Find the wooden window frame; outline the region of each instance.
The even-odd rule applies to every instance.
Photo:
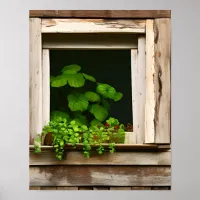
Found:
[[[73,44],[65,43],[57,47],[52,43],[48,43],[42,44],[42,35],[45,33],[59,34],[60,33],[75,33],[79,34],[88,33],[97,33],[102,34],[106,33],[129,34],[141,34],[138,38],[138,50],[125,45],[122,47],[131,49],[131,57],[137,59],[132,59],[132,66],[134,77],[132,83],[135,89],[133,89],[134,98],[133,107],[134,129],[134,134],[127,134],[127,144],[117,145],[121,148],[134,148],[139,145],[143,148],[161,147],[162,145],[171,143],[170,122],[170,78],[170,61],[171,57],[170,46],[170,17],[165,17],[161,11],[160,16],[158,12],[155,12],[157,17],[148,16],[138,17],[140,19],[135,19],[133,14],[132,19],[127,19],[127,15],[118,18],[120,12],[109,19],[104,20],[101,11],[97,20],[95,17],[91,13],[91,17],[86,16],[87,19],[77,19],[83,17],[79,11],[76,15],[69,17],[66,10],[65,15],[49,16],[40,16],[33,11],[30,20],[30,84],[29,88],[30,92],[30,144],[32,145],[35,136],[42,131],[42,127],[49,121],[50,99],[49,92],[49,49],[54,48],[64,49],[67,48],[72,48]],[[117,48],[113,42],[109,48]],[[168,12],[164,14],[167,16]]]

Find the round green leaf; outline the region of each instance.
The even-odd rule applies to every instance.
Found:
[[[107,118],[108,114],[107,110],[103,107],[97,104],[93,104],[91,107],[90,112],[91,113],[95,116],[96,119],[102,122],[103,121]]]
[[[99,125],[100,126],[104,126],[99,120],[95,119],[93,119],[90,123],[91,126],[95,126]]]
[[[116,92],[114,96],[114,101],[119,101],[123,96],[124,95],[120,92]]]
[[[68,83],[71,87],[75,87],[76,88],[84,86],[85,82],[85,80],[82,74],[80,73],[76,73],[78,74],[70,74],[66,75],[67,77]]]
[[[58,75],[60,76],[56,76],[55,79],[54,77],[51,83],[51,86],[54,87],[61,87],[67,84],[67,77],[64,75]]]
[[[88,121],[87,122],[87,117],[83,115],[80,111],[77,111],[73,113],[74,115],[74,121],[76,121],[76,124],[81,125],[87,125]]]
[[[90,92],[86,92],[85,95],[88,100],[88,101],[95,102],[99,101],[100,100],[100,96],[94,92],[88,91]]]
[[[72,94],[68,95],[68,101],[69,101],[68,105],[71,111],[83,111],[87,110],[89,103],[87,99],[84,94],[74,93],[76,94]]]
[[[101,99],[102,105],[106,110],[109,110],[110,109],[110,105],[106,99],[103,98]]]
[[[65,66],[62,70],[61,72],[64,74],[74,74],[81,70],[81,67],[80,66],[76,64],[72,64],[72,65]]]
[[[96,89],[97,93],[98,93],[104,97],[107,98],[114,99],[116,91],[115,88],[114,88],[111,86],[107,84],[98,84],[97,88]]]
[[[96,82],[96,79],[93,77],[84,73],[82,73],[85,78],[86,79],[93,82]]]

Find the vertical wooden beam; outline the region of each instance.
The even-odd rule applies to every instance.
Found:
[[[50,64],[49,49],[43,49],[43,54],[42,61],[43,59],[42,68],[42,119],[42,125],[43,127],[48,124],[48,123],[50,119]],[[42,138],[42,144],[44,144],[44,138]]]
[[[171,53],[170,46],[171,41],[170,32],[171,27],[170,24],[170,19],[166,18],[162,18],[164,19],[155,19],[154,22],[154,40],[155,46],[154,44],[155,56],[154,54],[155,62],[155,73],[154,77],[155,91],[155,98],[156,102],[155,107],[155,133],[156,131],[155,139],[155,143],[165,143],[169,144],[170,142],[170,114],[171,110],[170,105],[170,78]]]
[[[135,144],[137,143],[136,137],[137,139],[137,129],[134,128],[137,126],[138,115],[137,117],[137,104],[138,106],[137,97],[137,81],[136,74],[138,63],[138,50],[136,49],[131,49],[131,76],[132,92],[132,107],[133,123],[133,133],[131,136],[129,133],[129,142],[126,143],[130,143]]]
[[[170,67],[171,62],[170,43],[170,19],[157,19],[153,20],[147,20],[146,23],[146,93],[145,116],[145,143],[155,143],[170,144],[170,104]]]
[[[155,68],[154,55],[154,32],[153,28],[154,24],[154,20],[146,20],[146,93],[145,112],[145,143],[154,143],[155,139],[155,129],[154,125],[155,111],[155,103],[154,86],[155,88],[154,81]]]
[[[145,118],[145,89],[146,91],[145,79],[146,73],[145,75],[146,68],[146,64],[145,60],[146,60],[145,50],[146,40],[145,36],[139,36],[138,39],[138,46],[137,59],[136,57],[137,63],[133,64],[132,67],[132,85],[133,105],[133,121],[134,132],[136,135],[136,143],[138,144],[142,144],[144,143],[145,123],[144,124]],[[135,52],[134,54],[133,52],[133,58],[134,56]],[[131,63],[134,63],[134,59],[133,62]]]
[[[41,133],[42,129],[42,62],[42,46],[41,25],[41,19],[37,18],[31,18],[30,20],[29,18],[30,44],[30,50],[29,73],[29,100],[30,122],[29,128],[30,132],[30,144],[33,144],[33,141],[36,136]]]

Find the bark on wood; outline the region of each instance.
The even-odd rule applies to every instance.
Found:
[[[43,17],[48,18],[46,17],[59,18],[107,18],[155,18],[163,18],[161,17],[170,18],[171,16],[171,11],[169,10],[30,10],[29,15],[31,17]]]
[[[114,20],[94,19],[42,19],[42,33],[145,33],[145,20]]]
[[[170,43],[171,39],[170,34],[170,19],[156,19],[154,22],[154,39],[155,43],[154,47],[155,53],[154,59],[155,57],[155,73],[154,77],[155,93],[155,98],[156,102],[155,109],[155,117],[154,122],[156,135],[155,138],[155,142],[158,143],[170,143],[170,117],[171,112],[170,103],[171,98],[170,95],[170,66],[171,62]]]
[[[89,159],[85,158],[82,152],[66,152],[66,159],[61,161],[57,160],[56,156],[55,158],[55,153],[51,151],[43,151],[39,154],[35,154],[34,152],[30,152],[30,165],[32,166],[43,165],[124,165],[171,165],[171,153],[170,151],[164,152],[115,152],[114,154],[110,153],[103,153],[105,154],[100,156],[95,152],[92,153],[90,158]]]
[[[139,166],[141,167],[133,166],[44,166],[36,167],[30,166],[30,186],[92,186],[138,186],[171,186],[171,171],[170,167],[159,167]]]
[[[33,141],[36,136],[41,133],[42,129],[42,62],[42,50],[41,29],[41,19],[37,18],[33,18],[29,20],[30,26],[30,53],[29,74],[29,102],[30,122],[30,143],[33,144]]]

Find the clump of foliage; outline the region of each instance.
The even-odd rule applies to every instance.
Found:
[[[81,68],[79,65],[73,64],[64,67],[59,75],[55,77],[51,75],[50,80],[51,88],[59,88],[66,97],[63,101],[67,104],[64,108],[57,110],[53,110],[51,113],[51,121],[43,129],[43,135],[51,133],[53,138],[52,146],[54,146],[56,153],[56,157],[60,160],[63,158],[64,146],[70,142],[75,148],[77,143],[83,143],[83,152],[85,156],[89,158],[91,149],[93,145],[97,145],[97,153],[102,154],[105,150],[102,143],[109,143],[109,151],[113,153],[115,150],[115,143],[123,143],[125,134],[123,123],[121,125],[118,120],[109,116],[110,105],[109,101],[118,102],[123,96],[122,92],[117,92],[115,88],[108,84],[97,82],[93,76],[80,72]],[[85,86],[86,80],[94,84],[94,90],[87,90]],[[35,139],[35,152],[40,152],[39,137]],[[54,98],[58,99],[58,95]]]

